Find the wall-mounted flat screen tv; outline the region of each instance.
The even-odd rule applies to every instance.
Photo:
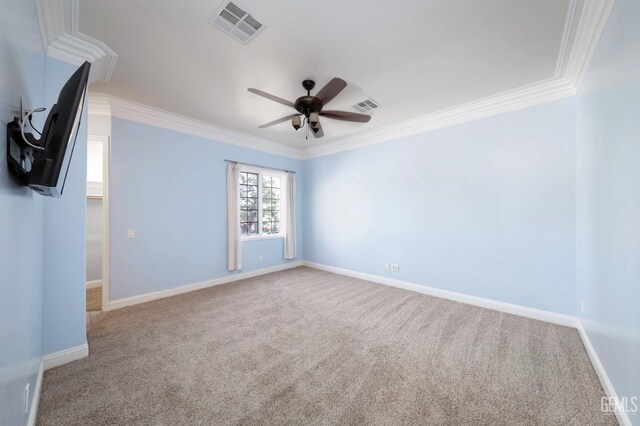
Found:
[[[57,101],[51,108],[39,139],[35,139],[33,135],[24,131],[26,123],[25,116],[16,119],[8,125],[8,161],[11,167],[30,188],[39,193],[46,196],[58,197],[62,196],[79,128],[87,87],[90,68],[90,62],[84,62],[65,84],[60,92]]]

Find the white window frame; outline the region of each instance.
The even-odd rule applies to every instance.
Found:
[[[241,241],[249,241],[282,238],[286,237],[284,231],[285,227],[283,214],[284,208],[284,200],[283,198],[286,173],[280,171],[264,168],[255,167],[246,165],[241,165],[240,172],[245,172],[258,174],[258,234],[248,235],[241,234]],[[280,231],[276,234],[263,234],[262,229],[263,214],[262,207],[262,178],[263,174],[271,176],[279,177],[281,182],[280,189]],[[238,215],[240,215],[240,209],[238,209]]]

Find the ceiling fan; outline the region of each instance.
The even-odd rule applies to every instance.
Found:
[[[252,88],[246,89],[250,92],[279,103],[294,108],[298,113],[286,116],[268,123],[259,126],[259,128],[265,128],[291,120],[292,126],[297,130],[307,125],[307,138],[308,140],[309,129],[316,138],[321,138],[324,134],[320,121],[320,117],[324,117],[344,121],[366,123],[372,118],[368,115],[344,111],[326,110],[322,108],[327,104],[345,88],[348,84],[343,80],[337,77],[329,81],[314,97],[309,93],[315,86],[315,82],[311,80],[304,80],[302,83],[303,88],[307,91],[307,95],[300,97],[293,103],[284,99],[257,89]]]

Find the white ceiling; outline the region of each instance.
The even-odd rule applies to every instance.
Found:
[[[207,19],[222,3],[217,0],[81,0],[80,5],[80,31],[104,42],[119,55],[110,83],[95,84],[92,89],[239,131],[298,147],[327,143],[332,139],[416,117],[552,77],[556,68],[569,0],[322,0],[280,0],[276,1],[244,0],[236,2],[269,27],[246,46],[209,24]],[[300,81],[308,77],[317,81],[316,91],[334,76],[343,78],[349,85],[327,108],[354,111],[352,104],[371,96],[383,105],[366,125],[323,119],[324,139],[305,141],[303,131],[295,132],[288,122],[267,129],[258,129],[259,125],[289,114],[294,110],[247,92],[247,87],[255,87],[292,101],[304,94]]]

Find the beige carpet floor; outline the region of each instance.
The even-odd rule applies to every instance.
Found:
[[[97,287],[95,288],[91,288],[86,290],[86,311],[102,311],[102,287]]]
[[[38,419],[38,425],[126,425],[317,424],[406,424],[489,425],[524,424],[573,425],[616,424],[614,416],[600,413],[600,399],[604,394],[576,330],[327,273],[302,267],[115,311],[94,326],[88,335],[90,357],[45,372]]]

